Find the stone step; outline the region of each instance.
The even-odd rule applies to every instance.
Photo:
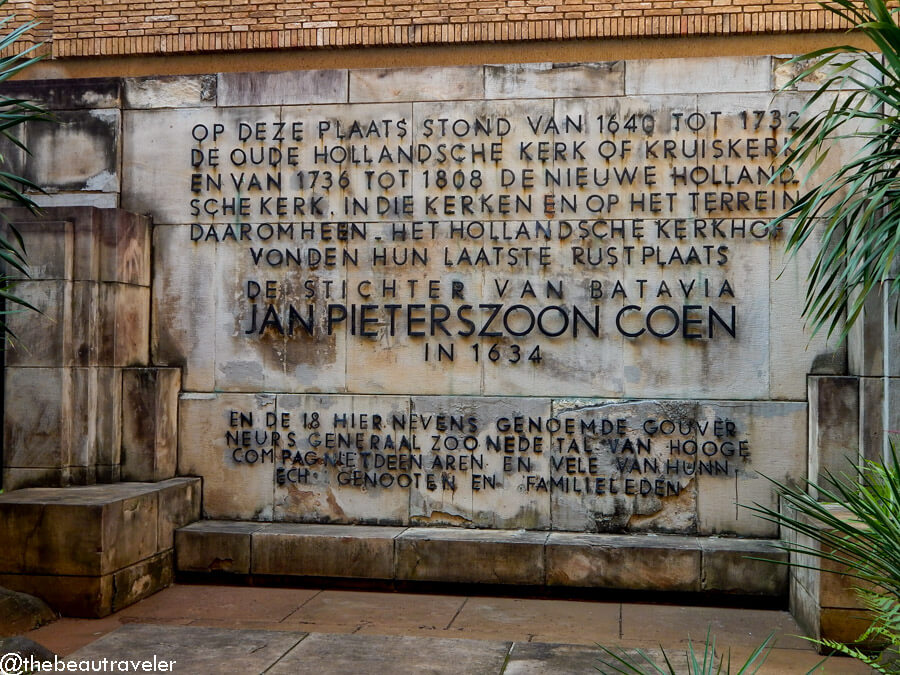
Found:
[[[155,483],[123,483],[57,488],[28,488],[0,494],[0,586],[39,597],[65,616],[99,618],[130,605],[171,583],[173,564],[174,530],[200,518],[200,478],[176,478]]]
[[[650,591],[696,592],[775,596],[787,594],[787,566],[749,558],[758,557],[784,562],[788,559],[773,540],[665,535],[630,535],[443,528],[363,526],[204,520],[176,530],[176,571],[186,573],[208,573],[456,583],[578,587]]]

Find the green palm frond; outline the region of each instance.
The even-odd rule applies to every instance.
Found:
[[[893,300],[895,314],[900,300],[900,277],[892,278],[891,272],[900,243],[900,35],[894,12],[883,0],[835,0],[823,5],[871,39],[879,51],[875,53],[847,45],[821,49],[796,57],[788,63],[800,65],[800,72],[782,87],[789,90],[814,73],[825,77],[810,97],[803,111],[809,114],[820,101],[831,101],[825,108],[813,114],[796,129],[788,141],[772,177],[773,182],[787,174],[810,177],[824,163],[833,144],[855,138],[863,145],[851,161],[824,178],[818,178],[787,211],[771,221],[770,227],[786,227],[788,234],[787,249],[794,253],[808,241],[816,228],[823,227],[823,239],[810,271],[804,314],[814,334],[824,329],[829,337],[837,331],[840,339],[845,338],[855,320],[860,316],[869,294],[882,288]]]

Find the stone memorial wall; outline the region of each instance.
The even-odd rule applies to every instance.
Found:
[[[738,505],[774,502],[765,477],[796,481],[807,476],[808,374],[847,374],[847,354],[804,332],[801,314],[811,250],[787,261],[783,233],[765,226],[799,197],[804,176],[773,176],[773,163],[789,134],[809,115],[809,90],[775,93],[788,76],[783,58],[756,57],[377,70],[339,70],[124,79],[118,109],[89,113],[110,122],[118,159],[75,187],[61,183],[51,203],[105,201],[153,218],[150,363],[181,369],[177,474],[203,477],[203,514],[206,518],[550,530],[776,536],[775,529]],[[841,164],[853,151],[846,144],[829,155],[823,170]]]

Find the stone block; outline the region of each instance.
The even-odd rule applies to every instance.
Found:
[[[72,334],[63,354],[64,364],[79,367],[97,366],[99,364],[101,331],[99,307],[99,284],[93,281],[73,281],[71,287],[68,331]]]
[[[697,538],[665,536],[641,537],[621,535],[596,535],[569,533],[552,533],[547,537],[546,549],[547,585],[577,586],[632,590],[701,591],[701,550]]]
[[[703,591],[749,595],[784,596],[788,590],[789,569],[785,564],[788,559],[788,553],[779,548],[774,541],[730,538],[720,538],[700,537],[699,541],[702,553],[701,587]],[[751,558],[762,558],[765,560],[756,560]]]
[[[479,99],[484,97],[484,82],[483,69],[478,66],[459,66],[455,67],[392,68],[357,69],[349,71],[349,103],[370,102]]]
[[[97,311],[99,336],[98,355],[98,364],[108,366],[140,366],[148,363],[149,355],[150,310],[150,288],[118,283],[100,283],[98,287]]]
[[[837,336],[827,339],[827,329],[814,336],[804,320],[800,320],[805,304],[807,282],[812,262],[820,249],[821,229],[811,235],[809,241],[793,255],[785,253],[785,235],[781,234],[771,240],[769,326],[769,377],[770,399],[801,400],[805,397],[804,374],[841,375],[847,372],[847,343],[838,343]]]
[[[852,471],[852,467],[858,463],[859,453],[859,379],[854,377],[811,376],[808,380],[809,422],[809,476],[811,481],[822,486],[828,486],[827,477],[829,473],[836,477]]]
[[[220,73],[218,77],[217,106],[286,105],[337,103],[346,102],[348,93],[348,74],[346,70],[312,70],[308,71],[236,73]]]
[[[15,574],[85,576],[98,577],[121,570],[171,547],[171,530],[185,524],[197,515],[197,479],[180,478],[160,483],[124,483],[63,488],[37,488],[18,490],[0,495],[0,537],[9,544],[0,553],[0,573]],[[160,530],[167,539],[163,548],[159,546]],[[166,501],[161,510],[159,505],[162,500]]]
[[[91,207],[104,209],[109,208],[118,208],[118,193],[104,193],[71,191],[43,194],[36,194],[30,195],[34,202],[43,209],[54,208],[87,207]]]
[[[122,480],[145,481],[157,481],[173,477],[176,469],[177,454],[178,398],[181,385],[181,371],[176,368],[127,368],[122,371]]]
[[[697,420],[701,418],[699,405],[690,401],[645,401],[625,402],[579,400],[568,406],[565,401],[554,401],[554,414],[563,421],[570,420],[574,434],[558,433],[553,437],[563,439],[552,456],[553,469],[549,478],[562,482],[563,490],[550,489],[553,529],[577,532],[619,532],[652,531],[684,534],[696,533],[698,526],[698,502],[697,481],[693,474],[666,474],[666,463],[672,458],[669,443],[703,442],[705,436],[698,431]],[[644,429],[648,420],[669,420],[673,425],[668,435],[649,436]],[[706,427],[707,435],[711,435],[712,427]],[[674,426],[680,423],[684,431]],[[604,419],[609,426],[604,430]]]
[[[636,95],[675,93],[696,93],[701,82],[702,91],[712,93],[741,92],[768,92],[771,88],[771,56],[757,57],[677,58],[638,60],[628,61],[625,80],[625,94]]]
[[[251,535],[252,574],[261,574],[383,579],[393,579],[395,563],[394,544],[404,528],[358,526],[287,524],[276,523],[265,526]]]
[[[65,576],[26,574],[8,574],[0,573],[0,584],[13,590],[34,595],[42,599],[54,610],[66,617],[101,618],[112,613],[113,575],[109,574],[102,576]]]
[[[822,608],[820,616],[820,631],[822,639],[828,639],[847,644],[856,643],[871,623],[871,617],[866,616],[866,613],[858,609]]]
[[[888,441],[893,431],[900,429],[900,407],[897,403],[900,399],[900,377],[883,378],[879,377],[860,377],[859,422],[859,449],[862,460],[882,461],[889,449]],[[894,445],[900,452],[900,444],[894,438]]]
[[[174,575],[174,551],[169,549],[140,562],[122,569],[112,574],[112,590],[110,606],[110,613],[117,612],[135,603],[172,584]],[[100,610],[105,612],[106,606]]]
[[[410,403],[407,397],[379,396],[334,396],[281,394],[276,397],[280,434],[295,434],[295,440],[282,443],[278,449],[290,451],[290,460],[276,460],[274,518],[278,521],[314,523],[340,523],[362,525],[405,525],[409,523],[410,485],[400,486],[395,476],[419,472],[419,467],[413,466],[406,471],[385,471],[389,457],[395,462],[412,462],[419,453],[411,447],[402,447],[403,442],[411,444],[412,433],[407,429],[392,429],[392,418],[409,419]],[[361,476],[374,473],[385,475],[392,479],[390,485],[365,485]],[[351,440],[349,446],[336,447],[335,438],[339,434]],[[380,438],[377,449],[371,446],[371,435]],[[389,437],[396,448],[384,449]],[[377,417],[379,429],[372,428]],[[326,459],[336,463],[327,465]]]
[[[865,303],[863,310],[849,331],[848,341],[850,374],[872,377],[887,375],[891,377],[900,377],[900,332],[894,322],[893,303],[877,291],[870,294]]]
[[[272,449],[264,420],[267,413],[275,413],[275,396],[268,394],[185,394],[181,395],[179,402],[179,440],[178,475],[203,476],[203,518],[273,520],[273,504],[275,460],[261,457],[262,451]],[[243,452],[251,450],[256,453],[259,461],[251,462],[243,461]],[[246,423],[251,414],[253,422],[242,426],[242,421]],[[260,432],[259,443],[256,439],[256,431]]]
[[[18,368],[8,367],[5,372],[4,385],[5,389],[4,454],[4,468],[39,469],[52,469],[59,470],[69,466],[69,451],[72,432],[71,370],[66,368]]]
[[[101,618],[120,610],[172,584],[173,566],[173,555],[171,550],[135,563],[115,572],[99,576],[87,576],[24,574],[0,574],[0,584],[19,591],[36,595],[65,617]]]
[[[86,412],[94,421],[96,444],[96,451],[93,455],[97,466],[97,482],[118,482],[121,459],[122,435],[122,370],[117,368],[97,368],[97,397],[94,404],[89,404]],[[107,479],[101,478],[101,467],[109,467],[108,471],[113,471]]]
[[[193,478],[174,478],[157,484],[158,490],[158,510],[157,551],[162,552],[173,549],[175,542],[175,531],[200,519],[201,515],[201,502],[202,496],[201,481]]]
[[[183,388],[190,391],[212,391],[215,386],[215,361],[216,323],[208,319],[215,313],[217,290],[209,281],[216,277],[217,256],[215,246],[196,246],[189,243],[189,226],[155,226],[154,235],[155,274],[153,278],[151,336],[153,363],[168,366],[182,366]],[[183,255],[185,246],[191,246],[191,256]]]
[[[27,261],[28,278],[34,281],[45,280],[72,280],[74,236],[72,222],[62,220],[57,221],[28,222],[12,223],[21,236]],[[15,243],[15,235],[9,231],[8,226],[0,226],[0,234],[11,243]],[[6,266],[6,276],[13,279],[25,279],[23,275],[11,267]]]
[[[415,528],[400,534],[395,541],[396,568],[394,577],[399,580],[466,583],[541,585],[545,580],[544,545],[548,534],[536,532],[500,530],[489,531],[440,528]]]
[[[547,530],[552,524],[550,491],[528,491],[527,475],[550,476],[550,461],[542,449],[550,446],[550,434],[545,431],[520,433],[513,428],[514,420],[547,419],[551,413],[550,398],[422,396],[411,398],[411,412],[419,421],[432,424],[418,435],[425,438],[421,454],[424,470],[431,478],[410,489],[410,523],[421,526],[448,525],[510,529]],[[448,466],[448,462],[467,460],[471,463],[461,470]],[[477,448],[465,450],[465,444],[477,442]],[[513,444],[516,452],[506,453],[507,443]],[[528,446],[517,445],[524,438]],[[456,427],[450,427],[450,420],[456,421]],[[440,419],[444,429],[436,428]]]
[[[35,487],[63,487],[71,484],[71,469],[67,466],[55,468],[33,468],[3,467],[3,485],[5,490],[10,491]]]
[[[82,190],[92,192],[117,192],[119,188],[118,166],[121,117],[119,110],[96,108],[88,110],[60,111],[55,113],[56,123],[29,123],[24,131],[24,142],[31,152],[20,169],[22,176],[43,187],[61,191],[72,190]]]
[[[527,98],[559,98],[613,96],[625,94],[625,62],[606,62],[602,63],[528,63],[484,66],[485,99]]]
[[[99,281],[116,282],[146,286],[150,286],[150,251],[151,245],[150,222],[147,217],[117,209],[103,209],[98,212],[99,220],[97,233],[99,248]]]
[[[711,401],[703,403],[704,412],[702,416],[713,424],[718,420],[734,423],[734,436],[723,436],[718,442],[731,441],[736,454],[727,457],[721,450],[701,461],[709,461],[713,472],[698,476],[698,501],[699,535],[732,534],[740,536],[770,538],[778,535],[777,526],[760,518],[744,507],[759,504],[773,509],[777,508],[777,500],[770,479],[783,483],[797,483],[805,477],[807,466],[807,403],[798,402]],[[740,441],[747,441],[741,457]]]
[[[213,106],[216,102],[217,76],[212,74],[204,75],[184,76],[180,75],[128,78],[123,79],[124,97],[124,109],[148,109]]]
[[[10,81],[4,87],[5,96],[16,98],[20,98],[37,102],[52,110],[108,109],[121,107],[121,80],[117,78],[68,78],[66,79],[29,80]]]
[[[72,306],[73,282],[62,280],[32,281],[18,281],[12,292],[38,310],[38,312],[9,305],[13,312],[6,317],[7,325],[16,338],[14,344],[6,352],[6,362],[8,366],[53,367],[68,365],[72,347]]]
[[[176,569],[181,572],[211,572],[241,574],[251,574],[251,536],[265,525],[263,523],[236,521],[203,520],[175,530]]]

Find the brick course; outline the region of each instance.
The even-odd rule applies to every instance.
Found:
[[[138,2],[122,0],[11,0],[9,7],[21,19],[41,21],[32,39],[45,42],[54,57],[183,53],[282,48],[334,48],[382,46],[443,45],[461,43],[612,38],[755,34],[834,30],[844,28],[816,2],[785,0],[632,0],[589,2],[581,0],[422,0],[287,0],[280,2],[261,0],[159,0]]]

